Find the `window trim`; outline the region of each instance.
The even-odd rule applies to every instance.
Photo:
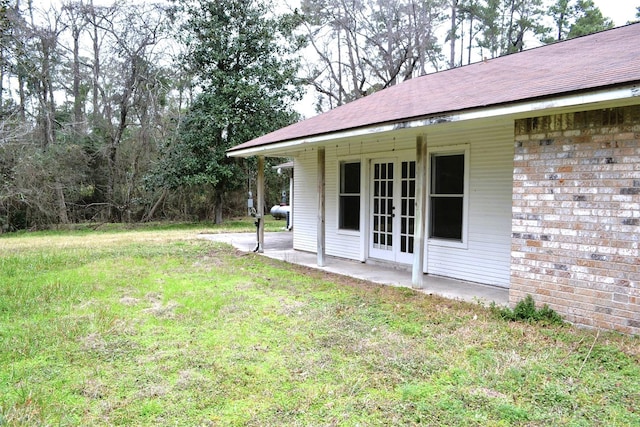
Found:
[[[427,147],[427,170],[428,184],[426,189],[427,205],[425,216],[427,224],[426,230],[426,239],[428,245],[464,249],[468,249],[469,198],[470,154],[470,144],[433,147]],[[462,232],[460,241],[446,238],[430,237],[431,231],[431,199],[432,195],[431,191],[433,178],[432,175],[433,171],[432,160],[434,156],[445,155],[456,155],[459,154],[464,155],[464,178],[462,204]]]
[[[363,227],[363,201],[362,197],[363,191],[363,176],[362,159],[359,157],[347,157],[338,159],[337,164],[337,188],[336,195],[337,193],[336,202],[337,206],[336,213],[337,211],[336,222],[336,232],[339,234],[359,236]],[[359,207],[360,211],[359,214],[358,229],[341,228],[341,198],[344,196],[353,196],[357,195],[359,199]],[[355,163],[360,164],[360,193],[342,193],[342,184],[341,180],[342,176],[342,164]]]

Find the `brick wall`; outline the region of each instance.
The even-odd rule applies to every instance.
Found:
[[[640,335],[640,105],[628,107],[563,114],[517,120],[515,124],[515,142],[512,235],[512,255],[510,301],[511,306],[530,293],[538,304],[547,304],[572,323]]]

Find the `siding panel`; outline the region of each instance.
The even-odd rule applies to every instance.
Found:
[[[464,249],[440,246],[429,244],[427,251],[427,269],[428,273],[509,288],[510,276],[511,224],[513,154],[513,127],[511,123],[475,131],[471,133],[449,134],[430,138],[431,144],[447,144],[454,145],[468,143],[470,146],[468,247]]]
[[[294,200],[293,225],[293,245],[294,249],[304,251],[317,252],[317,193],[316,189],[317,183],[317,151],[305,151],[303,154],[294,159]]]
[[[429,147],[468,144],[470,148],[468,248],[447,247],[429,244],[427,248],[426,271],[431,274],[505,287],[510,284],[511,218],[513,166],[513,122],[507,120],[498,124],[462,128],[454,126],[427,129],[426,135]],[[328,255],[358,260],[366,250],[361,245],[367,246],[368,229],[364,229],[357,233],[338,231],[339,162],[345,160],[360,159],[365,175],[371,158],[393,157],[402,150],[415,149],[415,136],[418,131],[414,130],[383,134],[363,139],[345,140],[326,146],[326,250]],[[294,249],[316,252],[317,200],[316,184],[317,178],[317,153],[314,149],[301,152],[295,159]],[[362,182],[361,207],[363,215],[369,216],[365,209],[368,205],[368,182]]]
[[[326,251],[328,255],[352,259],[358,259],[360,252],[360,234],[352,232],[346,233],[339,231],[339,171],[339,163],[343,160],[358,160],[352,156],[342,157],[339,150],[337,149],[328,149],[326,155],[326,225],[325,235]]]

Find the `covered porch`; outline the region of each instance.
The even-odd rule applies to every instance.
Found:
[[[372,282],[377,284],[415,288],[412,283],[412,272],[409,268],[405,269],[384,264],[372,263],[364,263],[331,256],[327,256],[325,266],[318,266],[316,254],[293,249],[293,234],[288,232],[265,233],[263,251],[261,255],[291,263],[328,272],[347,276]],[[422,275],[422,287],[418,291],[451,299],[488,304],[493,302],[498,305],[507,306],[509,297],[509,289],[429,275]],[[252,252],[256,245],[256,233],[225,233],[223,234],[202,234],[201,238],[233,245],[237,249],[244,252]]]

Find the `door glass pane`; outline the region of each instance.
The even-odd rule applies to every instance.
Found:
[[[400,231],[400,251],[403,253],[413,253],[413,232],[414,234],[413,226],[415,214],[415,161],[403,161],[402,164],[401,192]]]

